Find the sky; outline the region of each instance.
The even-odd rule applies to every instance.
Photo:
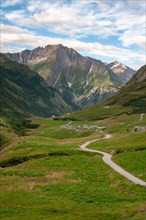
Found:
[[[135,69],[139,69],[146,61],[145,53],[146,51],[145,43],[146,20],[145,11],[146,5],[145,0],[1,0],[0,14],[1,18],[1,52],[19,52],[25,49],[33,49],[39,46],[44,47],[49,44],[60,44],[74,49],[84,56],[89,56],[104,62],[112,62],[113,60],[117,60],[122,63]]]

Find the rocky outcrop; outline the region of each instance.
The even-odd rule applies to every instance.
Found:
[[[138,131],[146,131],[146,126],[135,126],[133,130],[133,131],[137,132]]]

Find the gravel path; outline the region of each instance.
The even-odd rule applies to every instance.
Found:
[[[146,186],[146,182],[145,182],[138,178],[134,176],[128,172],[123,169],[111,160],[112,156],[112,155],[109,154],[101,151],[90,149],[86,148],[89,144],[97,141],[102,140],[100,139],[96,139],[94,140],[88,141],[81,145],[80,148],[81,150],[90,152],[99,153],[103,155],[103,161],[116,171],[122,175],[136,184],[143,186]],[[102,139],[106,139],[111,138],[111,135],[107,134],[109,135],[107,135],[103,138]]]

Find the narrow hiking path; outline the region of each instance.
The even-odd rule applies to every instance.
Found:
[[[92,140],[90,141],[88,141],[81,145],[80,148],[81,150],[91,152],[98,153],[103,155],[103,161],[116,171],[122,175],[136,184],[143,186],[146,186],[146,182],[145,182],[142,180],[134,176],[128,172],[126,171],[111,160],[112,156],[112,155],[109,154],[101,151],[90,149],[86,148],[89,144],[100,140],[102,139],[106,139],[111,138],[111,135],[110,134],[106,134],[104,138]]]
[[[10,144],[6,146],[1,148],[0,150],[0,154],[10,149],[13,145],[19,138],[20,137],[15,137],[13,140],[12,139]],[[9,143],[9,142],[8,141],[8,143]]]

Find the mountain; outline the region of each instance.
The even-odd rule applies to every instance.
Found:
[[[136,83],[139,83],[146,80],[146,65],[145,65],[141,67],[135,75],[131,78],[127,84],[128,86]]]
[[[104,119],[110,117],[119,116],[117,115],[128,114],[126,115],[141,113],[146,113],[146,65],[142,67],[138,70],[138,71],[126,85],[122,87],[120,91],[112,97],[107,100],[101,104],[92,106],[80,111],[69,114],[70,115],[61,116],[61,119],[66,120],[66,119],[75,120],[95,120]]]
[[[136,72],[136,71],[127,66],[126,66],[123,64],[117,61],[114,61],[106,65],[116,74],[116,75],[120,81],[124,84],[127,83]]]
[[[29,116],[33,115],[37,116],[46,117],[53,115],[58,115],[67,112],[73,111],[76,106],[68,104],[61,94],[55,89],[49,86],[42,77],[41,77],[35,72],[31,70],[26,66],[12,61],[2,54],[0,54],[0,98],[1,102],[0,109],[2,116],[17,117]]]
[[[43,48],[41,47],[36,48],[33,50],[25,50],[19,53],[12,53],[14,54],[7,53],[6,56],[15,61],[29,66],[33,70],[38,72],[45,80],[49,85],[55,88],[60,91],[67,100],[72,102],[76,104],[82,108],[91,105],[102,102],[116,93],[123,84],[120,78],[104,63],[99,60],[94,59],[89,57],[83,57],[77,52],[73,49],[65,47],[60,44],[58,45],[49,45]]]

